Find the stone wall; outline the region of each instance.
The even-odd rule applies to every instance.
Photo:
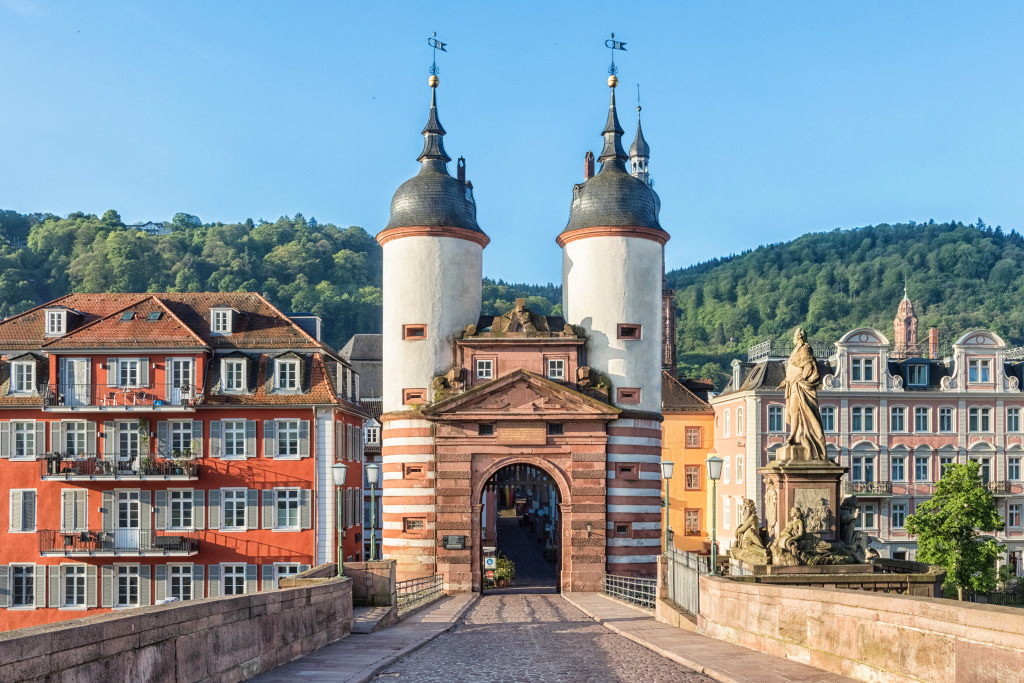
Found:
[[[1024,668],[1024,610],[929,598],[847,590],[800,587],[736,581],[717,577],[700,577],[701,604],[698,625],[700,632],[776,656],[784,657],[864,681],[927,681],[937,683],[960,681],[981,682],[1018,680]]]
[[[379,560],[363,562],[347,562],[343,564],[345,573],[352,581],[353,591],[353,604],[357,606],[370,606],[377,607],[397,605],[396,581],[396,560]]]
[[[94,616],[63,623],[21,629],[0,634],[0,681],[42,680],[132,682],[136,681],[185,683],[204,680],[242,680],[274,668],[350,634],[352,623],[351,580],[308,578],[324,571],[320,566],[289,581],[307,585],[251,594],[172,603]]]

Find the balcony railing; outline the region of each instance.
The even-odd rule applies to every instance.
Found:
[[[1008,481],[990,481],[985,483],[985,488],[995,495],[1012,495],[1011,487],[1011,483]]]
[[[149,455],[129,454],[118,456],[106,456],[75,454],[49,453],[40,461],[41,478],[45,480],[117,479],[140,480],[152,479],[181,480],[198,479],[199,466],[187,457],[177,456],[173,454],[159,455]]]
[[[197,532],[192,530],[162,530],[131,528],[112,528],[114,529],[66,530],[38,530],[39,550],[41,555],[87,556],[103,555],[192,555],[198,552],[199,543]]]
[[[892,495],[892,482],[888,481],[853,482],[845,481],[843,484],[843,493],[849,495],[853,494],[870,495]]]
[[[202,391],[186,385],[177,387],[172,383],[124,387],[95,384],[53,383],[38,386],[38,393],[42,407],[47,410],[58,411],[70,411],[88,409],[115,411],[191,410],[202,401]]]

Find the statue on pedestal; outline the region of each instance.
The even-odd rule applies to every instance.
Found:
[[[820,386],[820,375],[813,352],[807,341],[806,332],[801,328],[797,328],[794,337],[795,347],[787,362],[785,378],[778,388],[785,389],[786,408],[785,414],[790,430],[785,447],[780,452],[780,459],[815,460],[826,460],[825,439],[820,416],[816,389]]]
[[[749,499],[744,499],[743,506],[743,522],[737,527],[735,540],[730,549],[730,554],[734,559],[751,564],[769,564],[769,554],[761,535],[755,502]]]

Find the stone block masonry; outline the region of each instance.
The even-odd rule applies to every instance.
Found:
[[[42,680],[168,683],[186,683],[209,680],[246,680],[350,634],[352,623],[352,580],[316,577],[332,574],[335,565],[322,565],[281,584],[296,586],[253,594],[188,601],[105,614],[64,623],[26,628],[0,634],[0,681]]]

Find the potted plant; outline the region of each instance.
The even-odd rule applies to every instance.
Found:
[[[503,588],[511,586],[515,577],[515,567],[513,562],[505,555],[499,554],[496,560],[496,566],[494,572],[494,581],[497,588]]]

